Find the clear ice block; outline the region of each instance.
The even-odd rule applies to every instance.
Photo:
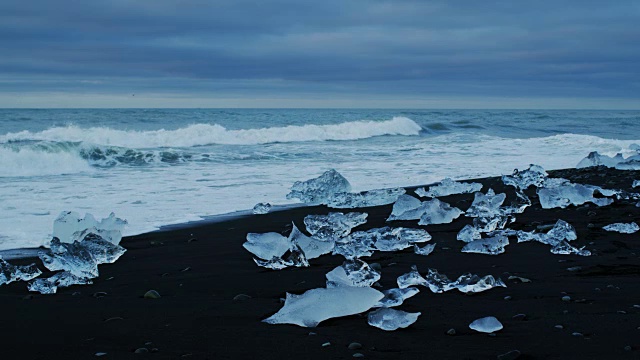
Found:
[[[482,190],[482,184],[478,183],[467,183],[457,182],[450,178],[446,178],[436,185],[429,187],[429,190],[426,192],[424,188],[420,188],[415,191],[418,196],[423,197],[441,197],[456,194],[472,193],[478,191]]]
[[[381,308],[368,313],[368,321],[369,325],[388,331],[393,331],[401,328],[405,328],[416,322],[421,313],[410,313],[389,308]]]

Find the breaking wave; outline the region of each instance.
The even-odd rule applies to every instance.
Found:
[[[224,145],[254,145],[258,144],[319,141],[359,140],[378,136],[395,135],[415,136],[420,134],[422,127],[407,117],[395,117],[385,121],[355,121],[329,125],[316,125],[312,124],[299,126],[274,127],[255,129],[230,130],[218,124],[196,124],[174,130],[133,131],[119,130],[103,127],[81,128],[76,126],[56,127],[39,132],[21,131],[0,136],[0,142],[7,143],[25,141],[78,142],[123,147],[137,149],[165,147],[188,147],[219,144]]]

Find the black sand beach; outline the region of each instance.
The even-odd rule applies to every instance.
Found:
[[[426,226],[437,248],[427,257],[415,255],[411,249],[393,253],[377,252],[365,262],[382,264],[382,287],[396,287],[396,278],[415,264],[422,273],[432,267],[454,279],[465,272],[501,277],[508,285],[470,296],[454,291],[436,295],[424,288],[399,309],[423,314],[410,328],[388,332],[369,326],[364,315],[327,320],[315,328],[265,324],[260,321],[279,310],[286,292],[298,294],[325,285],[325,274],[345,260],[339,256],[325,256],[310,261],[312,267],[270,271],[255,266],[251,254],[241,246],[248,232],[289,232],[292,220],[303,230],[303,218],[309,214],[323,214],[334,211],[323,206],[299,208],[216,223],[198,222],[182,227],[125,238],[121,244],[129,250],[114,264],[100,265],[100,277],[91,285],[60,289],[56,295],[29,294],[24,282],[0,286],[3,331],[0,340],[3,359],[90,359],[102,352],[105,359],[348,359],[356,352],[372,359],[496,359],[498,355],[518,349],[521,359],[639,359],[640,351],[640,235],[606,232],[601,227],[616,222],[640,222],[640,210],[635,201],[617,201],[606,207],[587,205],[542,211],[534,192],[530,191],[534,203],[508,227],[528,231],[562,219],[575,226],[579,238],[572,244],[593,251],[590,257],[550,254],[548,246],[532,242],[517,244],[512,240],[505,253],[497,256],[460,253],[463,243],[455,239],[458,231],[472,220],[462,217],[451,224]],[[620,171],[602,168],[550,171],[550,176],[567,178],[574,182],[630,191],[633,179],[640,179],[640,171]],[[496,316],[505,327],[493,337],[469,330],[468,323],[483,316]],[[390,206],[361,209],[369,214],[368,222],[355,230],[385,226]],[[514,190],[503,185],[499,178],[482,179],[484,192],[490,187],[513,198]],[[472,194],[447,196],[441,199],[464,210],[471,204]],[[142,294],[151,289],[159,291],[160,299],[145,299]],[[390,223],[394,226],[418,227],[416,221]],[[507,279],[511,274],[532,280],[527,283]],[[349,343],[362,343],[362,350],[348,350]],[[147,349],[149,353],[134,353],[139,348]],[[453,327],[456,335],[446,335]]]

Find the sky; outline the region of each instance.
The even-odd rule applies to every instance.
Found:
[[[596,1],[546,1],[459,1],[261,0],[206,1],[202,0],[84,0],[4,0],[0,2],[0,107],[330,107],[415,108],[531,108],[640,109],[640,2],[636,0]]]

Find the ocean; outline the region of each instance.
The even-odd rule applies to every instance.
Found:
[[[317,109],[0,109],[0,250],[47,245],[51,237],[53,222],[61,211],[90,212],[98,219],[112,212],[128,221],[125,236],[156,230],[161,226],[199,220],[209,216],[249,210],[259,201],[283,206],[292,202],[284,197],[294,181],[315,177],[333,167],[349,179],[355,191],[432,183],[447,177],[458,179],[502,175],[535,163],[548,170],[573,167],[592,150],[608,155],[621,152],[626,156],[633,154],[628,145],[640,142],[640,111],[411,110]]]

